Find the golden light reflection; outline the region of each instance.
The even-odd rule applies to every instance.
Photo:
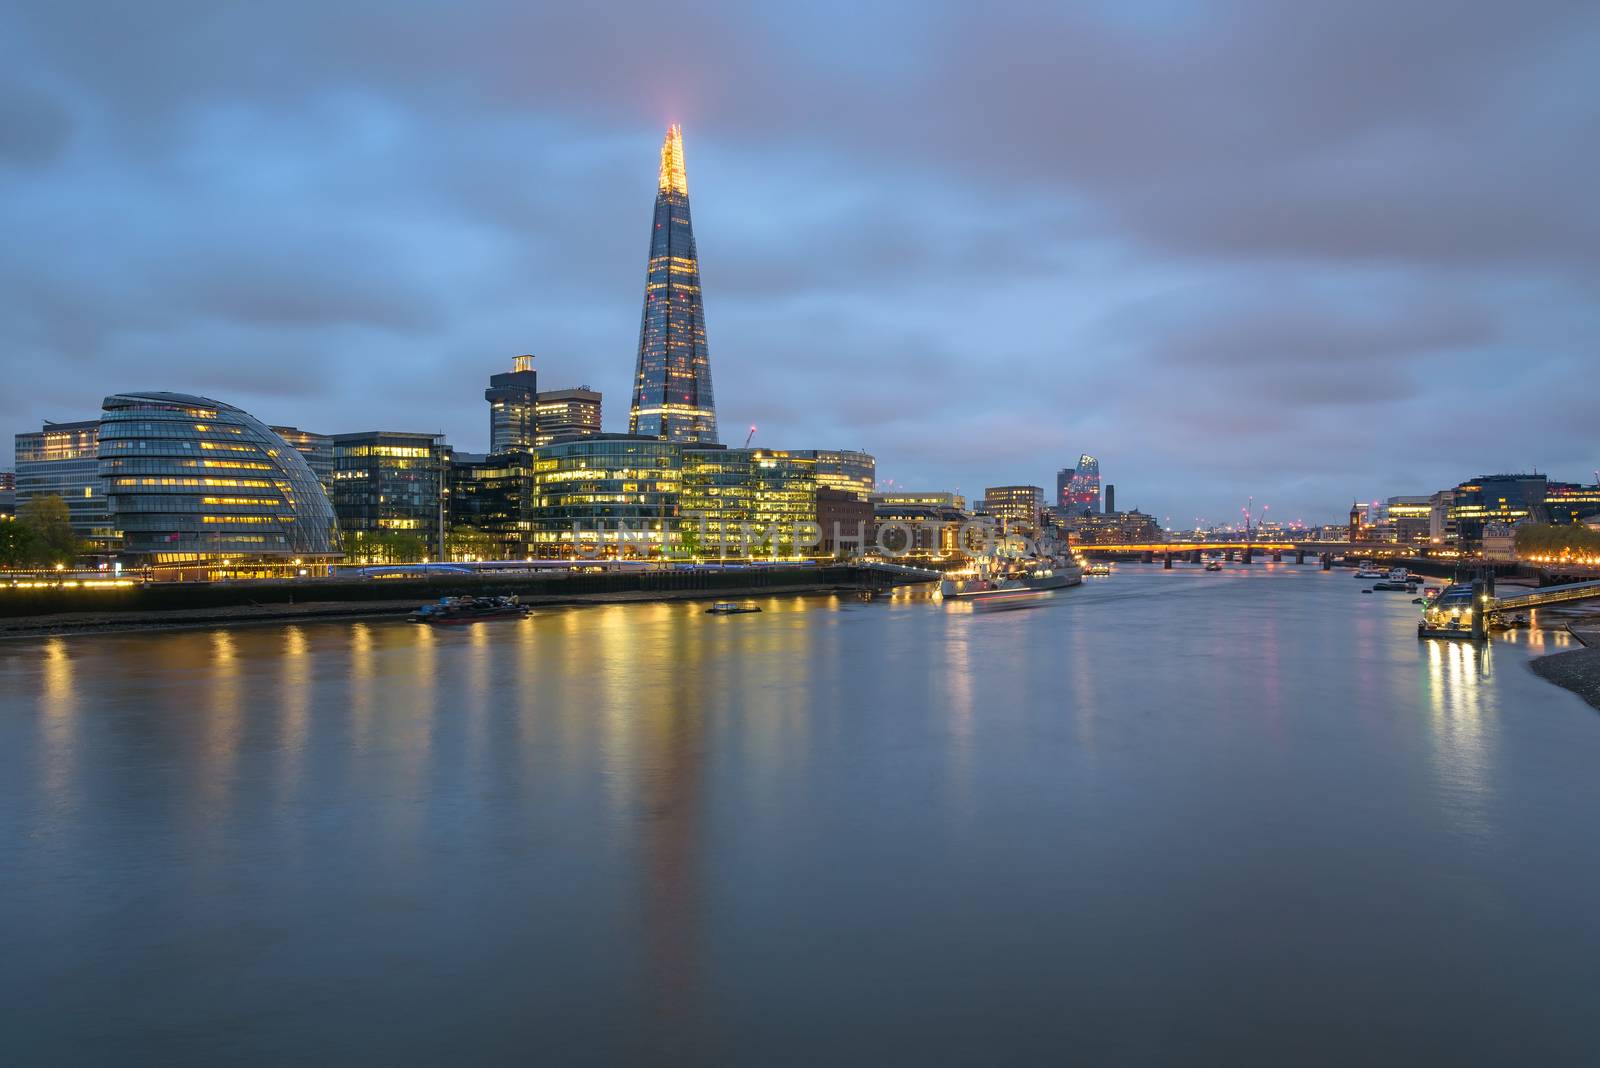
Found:
[[[1493,730],[1486,720],[1492,709],[1487,687],[1492,675],[1492,644],[1430,639],[1425,640],[1435,773],[1447,794],[1449,814],[1455,818],[1459,832],[1480,839],[1494,832],[1485,802],[1491,790],[1489,779]]]
[[[285,800],[294,795],[299,785],[302,765],[309,735],[311,690],[314,673],[309,641],[305,628],[299,625],[288,625],[282,633],[283,643],[280,656],[279,705],[279,748],[281,760],[279,786]]]
[[[73,771],[74,739],[78,709],[78,700],[73,667],[66,640],[58,637],[45,642],[42,664],[42,688],[39,722],[44,759],[42,765],[44,793],[57,805],[64,804],[70,792],[70,782]]]

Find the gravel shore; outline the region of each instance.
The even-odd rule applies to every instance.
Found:
[[[1587,648],[1544,656],[1530,662],[1532,670],[1546,680],[1576,693],[1594,707],[1600,710],[1600,624],[1580,625],[1575,624],[1569,629]]]

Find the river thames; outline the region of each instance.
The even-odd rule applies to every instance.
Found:
[[[771,599],[758,616],[706,617],[701,603],[544,610],[529,619],[438,630],[391,621],[82,637],[0,644],[0,1026],[10,1064],[410,1064],[1593,1063],[1600,1039],[1600,713],[1528,671],[1530,650],[1571,646],[1527,633],[1488,648],[1416,640],[1409,596],[1372,594],[1346,572],[1261,565],[1214,574],[1129,565],[1028,611],[982,614],[919,600]]]

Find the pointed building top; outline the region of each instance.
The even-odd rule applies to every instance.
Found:
[[[658,188],[662,192],[675,192],[679,194],[687,195],[687,189],[681,128],[676,123],[669,126],[662,146]]]

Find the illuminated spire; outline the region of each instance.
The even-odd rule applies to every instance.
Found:
[[[661,159],[658,188],[662,192],[673,192],[687,196],[686,176],[681,129],[678,124],[671,124],[668,129],[661,150]]]

